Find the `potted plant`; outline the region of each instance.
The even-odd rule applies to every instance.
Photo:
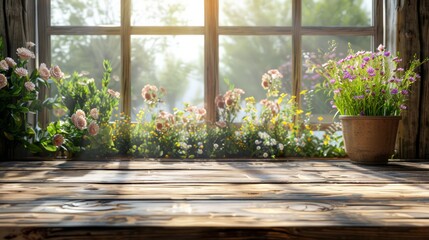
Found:
[[[316,67],[316,71],[325,78],[322,87],[334,98],[331,102],[333,108],[336,108],[343,126],[343,133],[346,151],[350,159],[355,163],[368,164],[387,164],[388,160],[394,153],[398,124],[401,118],[401,112],[407,109],[407,102],[412,84],[421,77],[415,72],[417,68],[426,61],[415,59],[410,62],[408,70],[398,66],[402,59],[386,50],[381,44],[375,52],[367,51],[354,52],[350,46],[348,54],[345,58],[338,60],[330,60],[321,66]]]

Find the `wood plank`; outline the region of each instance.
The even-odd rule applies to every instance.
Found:
[[[347,202],[393,200],[420,201],[429,199],[429,184],[421,184],[417,185],[411,184],[228,184],[204,184],[200,183],[190,184],[175,183],[167,184],[98,184],[42,183],[38,184],[28,183],[2,183],[0,187],[0,203],[15,201],[16,202],[39,200],[76,200],[80,199],[93,200],[103,200],[107,199],[124,200],[225,200],[307,200],[339,200]]]
[[[362,201],[349,203],[341,201],[274,201],[234,200],[216,201],[158,201],[88,200],[42,200],[20,203],[13,202],[0,204],[0,227],[84,227],[88,226],[111,227],[145,227],[149,226],[158,227],[250,227],[297,227],[304,226],[308,227],[351,226],[362,227],[429,226],[429,201],[382,201],[376,202]]]
[[[429,112],[429,63],[425,63],[421,68],[421,77],[422,75],[421,84],[422,93],[421,97],[420,116],[419,129],[420,127],[419,145],[418,149],[419,153],[419,158],[429,158],[429,117],[427,113]],[[429,41],[429,1],[419,1],[419,13],[418,18],[419,26],[419,30],[421,33],[422,43],[426,43],[421,47],[420,58],[422,59],[429,58],[429,48],[426,46]]]
[[[423,227],[396,227],[392,228],[384,227],[377,228],[371,227],[302,227],[262,228],[251,227],[201,228],[189,227],[183,228],[179,227],[175,228],[153,227],[138,228],[134,227],[127,228],[121,227],[101,228],[93,227],[71,228],[35,228],[0,228],[0,239],[49,239],[53,240],[60,239],[68,239],[72,240],[91,239],[99,240],[122,239],[171,239],[173,235],[175,240],[206,239],[204,240],[217,239],[243,240],[250,239],[283,239],[328,240],[337,239],[360,240],[364,239],[369,240],[391,239],[418,240],[425,239],[429,234],[429,228]]]
[[[398,182],[405,183],[429,183],[429,175],[427,171],[378,171],[374,170],[362,171],[303,171],[298,168],[294,169],[271,169],[267,170],[257,169],[242,170],[238,169],[232,169],[223,171],[205,170],[179,170],[177,171],[167,170],[72,170],[34,171],[0,171],[0,183],[10,183],[17,182],[26,183],[54,182],[97,183],[175,183],[179,182],[186,183],[394,183]]]
[[[43,161],[39,160],[29,161],[14,161],[0,162],[0,170],[66,170],[70,169],[81,170],[100,170],[104,169],[109,170],[113,169],[118,170],[210,170],[214,171],[232,169],[262,169],[267,171],[271,169],[294,169],[298,168],[303,171],[366,171],[370,170],[383,171],[429,171],[429,162],[404,162],[392,161],[386,166],[370,166],[358,165],[342,160],[333,160],[329,161],[321,160],[295,161],[286,160],[262,161],[258,160],[240,161],[207,161],[203,160],[199,161],[175,160],[165,161],[167,160],[141,160],[143,159],[123,160],[110,159],[99,161],[55,160]]]
[[[402,61],[401,65],[404,69],[408,68],[410,62],[416,54],[419,56],[421,52],[422,46],[427,46],[426,42],[422,42],[421,32],[420,31],[419,10],[421,3],[425,1],[402,0],[404,1],[398,1],[397,14],[397,50],[401,55]],[[420,116],[426,114],[425,112],[419,112],[425,109],[422,106],[421,95],[423,91],[422,81],[417,81],[411,88],[412,93],[409,97],[407,104],[409,107],[407,111],[403,111],[398,134],[399,150],[399,154],[401,158],[418,158],[419,137],[422,129],[421,129],[419,124]]]

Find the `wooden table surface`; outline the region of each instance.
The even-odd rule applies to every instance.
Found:
[[[121,160],[88,160],[84,161],[68,160],[27,160],[0,162],[0,239],[219,239],[425,239],[429,239],[429,162],[415,162],[393,161],[386,166],[369,166],[355,165],[344,160],[180,160],[127,159]]]

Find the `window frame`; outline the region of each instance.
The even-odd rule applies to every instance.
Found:
[[[204,0],[204,26],[131,26],[131,0],[121,0],[121,19],[120,26],[51,26],[50,15],[50,0],[37,0],[37,26],[39,53],[39,61],[51,64],[51,35],[116,35],[121,37],[121,63],[122,67],[121,78],[121,103],[120,101],[121,111],[128,115],[131,115],[131,36],[136,35],[204,35],[204,104],[207,111],[207,120],[211,122],[216,121],[216,110],[214,99],[219,93],[219,36],[224,35],[288,35],[292,37],[292,68],[293,93],[297,98],[297,102],[301,105],[301,100],[299,95],[302,76],[302,36],[309,35],[321,36],[326,35],[357,36],[372,36],[374,40],[372,46],[374,50],[379,43],[384,43],[383,21],[384,17],[383,0],[373,0],[373,25],[364,27],[346,27],[302,26],[301,18],[302,8],[301,0],[292,0],[292,26],[219,26],[219,0]],[[42,113],[42,120],[44,124],[48,122],[47,113]]]

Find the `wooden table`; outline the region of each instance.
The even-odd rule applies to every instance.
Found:
[[[180,160],[127,159],[121,160],[74,161],[68,160],[45,160],[0,162],[0,239],[209,239],[366,239],[429,239],[429,162],[392,162],[387,166],[364,166],[352,164],[345,160]]]

